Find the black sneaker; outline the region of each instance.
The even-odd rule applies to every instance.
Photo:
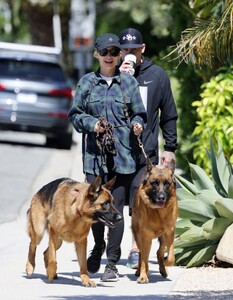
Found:
[[[104,240],[102,247],[100,248],[95,245],[88,259],[87,260],[87,266],[88,272],[93,273],[97,273],[100,267],[101,262],[101,258],[105,250],[106,246],[106,244]]]
[[[105,268],[105,270],[101,278],[99,279],[104,282],[113,281],[118,281],[119,279],[119,274],[117,269],[115,265],[113,264],[107,264]]]

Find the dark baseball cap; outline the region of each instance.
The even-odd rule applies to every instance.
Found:
[[[120,46],[122,49],[133,48],[138,48],[142,47],[143,41],[141,33],[137,30],[133,28],[127,28],[120,32],[119,37],[120,42]]]
[[[106,33],[101,35],[96,39],[95,44],[95,48],[98,50],[102,50],[108,47],[114,46],[120,49],[121,47],[119,41],[119,37],[117,35],[110,33]]]

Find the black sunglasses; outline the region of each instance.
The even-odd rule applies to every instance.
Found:
[[[109,50],[107,49],[100,50],[97,52],[101,55],[99,56],[107,56],[108,54],[108,52],[111,56],[115,57],[119,55],[120,51],[120,49],[118,48],[113,48]]]

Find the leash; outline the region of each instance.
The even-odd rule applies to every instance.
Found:
[[[109,153],[113,155],[116,155],[117,153],[117,147],[115,142],[114,133],[114,126],[109,123],[103,116],[100,116],[99,119],[99,126],[103,128],[104,130],[104,132],[100,134],[101,133],[97,132],[96,139],[96,143],[100,150],[102,163],[104,165],[106,165],[106,154]]]
[[[140,138],[140,135],[138,135],[137,138],[139,146],[141,149],[144,156],[147,162],[147,159],[148,157],[144,149],[143,143],[142,142]]]
[[[84,150],[84,165],[85,163],[86,154],[87,144],[87,133],[83,136]],[[87,179],[87,174],[85,170],[84,173],[85,177],[84,182],[88,183],[86,182],[88,182]]]
[[[138,137],[137,135],[137,138],[139,146],[141,149],[145,158],[148,170],[149,169],[150,169],[153,164],[152,164],[150,159],[147,155],[144,149],[144,147],[139,135]],[[172,176],[174,183],[176,183],[174,172],[175,168],[174,166],[174,171],[169,165],[168,168],[172,171],[173,175]],[[175,162],[174,163],[175,165]]]
[[[140,135],[138,135],[137,138],[139,146],[141,149],[146,161],[147,169],[147,170],[151,170],[151,169],[153,165],[150,159],[146,153],[142,142],[140,138]]]

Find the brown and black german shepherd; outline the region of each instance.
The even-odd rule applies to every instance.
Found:
[[[116,209],[113,204],[113,198],[110,191],[115,181],[115,177],[109,181],[105,185],[101,185],[101,177],[97,176],[95,180],[92,184],[86,183],[81,183],[68,178],[61,178],[51,182],[43,187],[33,196],[30,207],[27,213],[28,225],[28,233],[31,240],[29,245],[28,260],[26,266],[26,272],[29,276],[33,274],[35,267],[35,260],[36,248],[40,243],[47,228],[49,236],[49,243],[48,247],[44,252],[44,260],[48,278],[50,282],[57,278],[56,256],[56,252],[61,246],[63,240],[70,242],[74,242],[78,260],[80,267],[80,276],[83,286],[90,287],[96,286],[96,283],[90,279],[87,273],[86,253],[87,249],[87,237],[91,226],[94,222],[99,221],[110,227],[114,227],[114,225],[122,220],[122,215]]]
[[[174,245],[175,229],[178,212],[178,206],[177,202],[175,180],[174,182],[173,174],[175,167],[175,161],[172,165],[170,169],[163,167],[155,167],[147,158],[147,170],[141,183],[135,195],[132,213],[132,229],[139,251],[139,265],[136,274],[138,276],[137,283],[148,283],[149,281],[148,277],[149,275],[148,261],[153,238],[159,238],[159,248],[157,252],[157,256],[160,274],[164,277],[167,277],[166,266],[171,266],[175,263],[174,250]],[[164,256],[166,247],[168,254],[166,260]]]

